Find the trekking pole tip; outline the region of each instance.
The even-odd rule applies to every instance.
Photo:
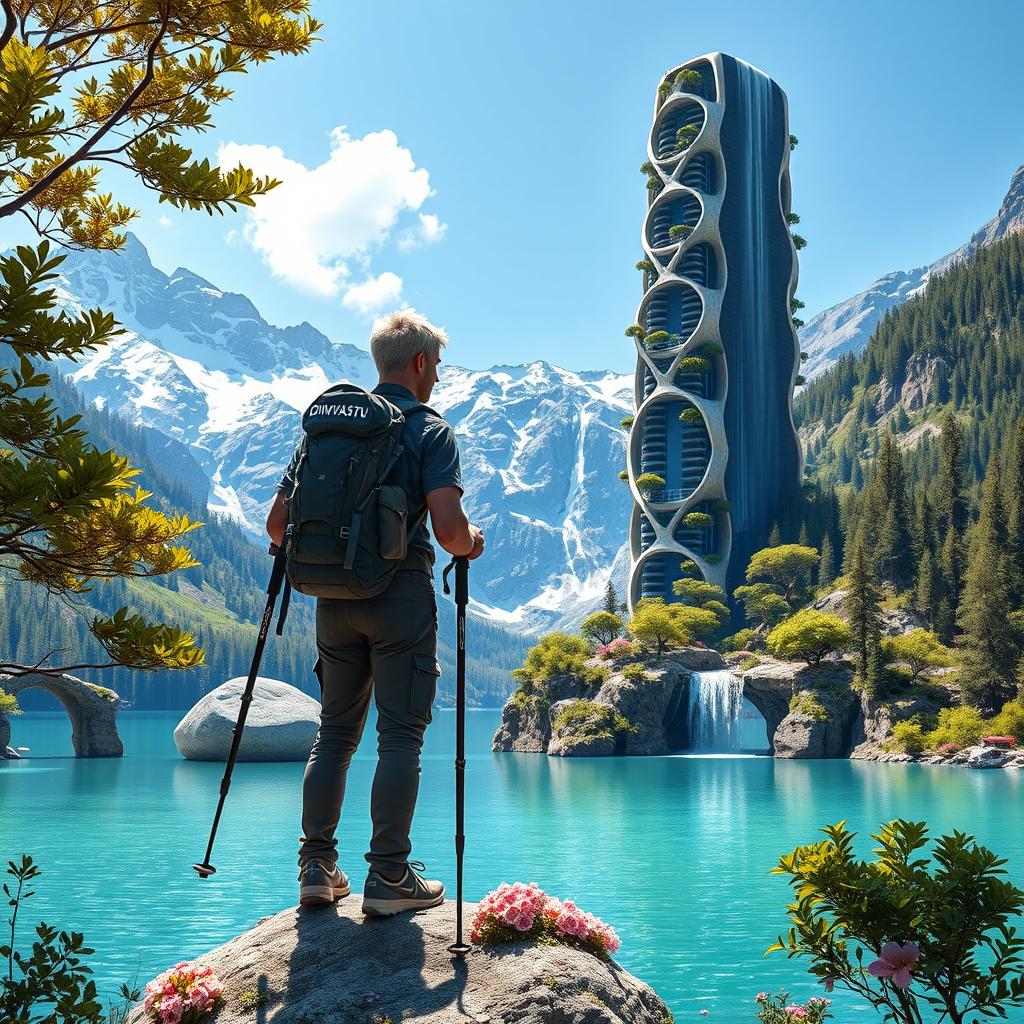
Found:
[[[198,873],[201,878],[207,878],[216,872],[216,868],[206,862],[202,863],[197,863],[193,865],[193,869]]]

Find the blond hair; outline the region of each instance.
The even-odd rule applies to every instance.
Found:
[[[378,371],[382,377],[400,373],[406,370],[417,354],[422,352],[437,356],[448,341],[446,332],[441,328],[433,325],[422,315],[412,310],[395,311],[375,322],[370,341],[370,350]]]

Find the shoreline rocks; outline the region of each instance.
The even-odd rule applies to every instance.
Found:
[[[257,677],[238,754],[238,761],[299,761],[307,759],[319,726],[320,703],[297,688],[281,681],[265,677]],[[201,698],[181,720],[174,731],[174,742],[183,758],[193,760],[225,761],[228,755],[247,677],[236,677],[224,683]]]
[[[611,960],[560,944],[521,943],[475,948],[462,960],[447,952],[455,932],[455,905],[452,900],[425,911],[382,919],[362,917],[359,898],[353,895],[327,907],[290,908],[263,920],[229,942],[195,959],[212,967],[223,984],[224,1003],[215,1015],[216,1024],[300,1024],[306,1022],[409,1020],[430,1024],[506,1024],[566,1024],[571,1021],[607,1024],[665,1024],[672,1016],[655,991]],[[126,1024],[149,1024],[141,1005],[130,1011]],[[464,921],[471,921],[476,905],[464,904]],[[262,1002],[254,1017],[251,1000],[257,992]],[[243,1008],[242,993],[248,994],[250,1009]]]

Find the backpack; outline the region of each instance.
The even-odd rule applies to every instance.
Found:
[[[302,593],[326,598],[369,599],[385,591],[407,552],[409,539],[425,517],[426,505],[410,519],[406,493],[402,488],[385,481],[404,449],[400,441],[407,416],[432,409],[420,403],[397,405],[354,384],[342,381],[321,394],[304,412],[302,419],[303,434],[294,476],[294,486],[288,501],[289,519],[285,534],[286,576],[290,587]]]

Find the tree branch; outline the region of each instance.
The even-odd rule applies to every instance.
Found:
[[[0,52],[4,49],[14,34],[17,24],[17,19],[14,13],[11,0],[1,0],[0,5],[4,13],[5,19],[4,27],[0,35]]]
[[[58,179],[77,163],[88,157],[91,150],[124,116],[153,80],[156,54],[167,30],[169,14],[165,8],[160,28],[147,50],[146,70],[139,83],[110,116],[96,133],[76,151],[52,169],[31,187],[12,201],[0,207],[0,218],[7,216],[20,210]]]

